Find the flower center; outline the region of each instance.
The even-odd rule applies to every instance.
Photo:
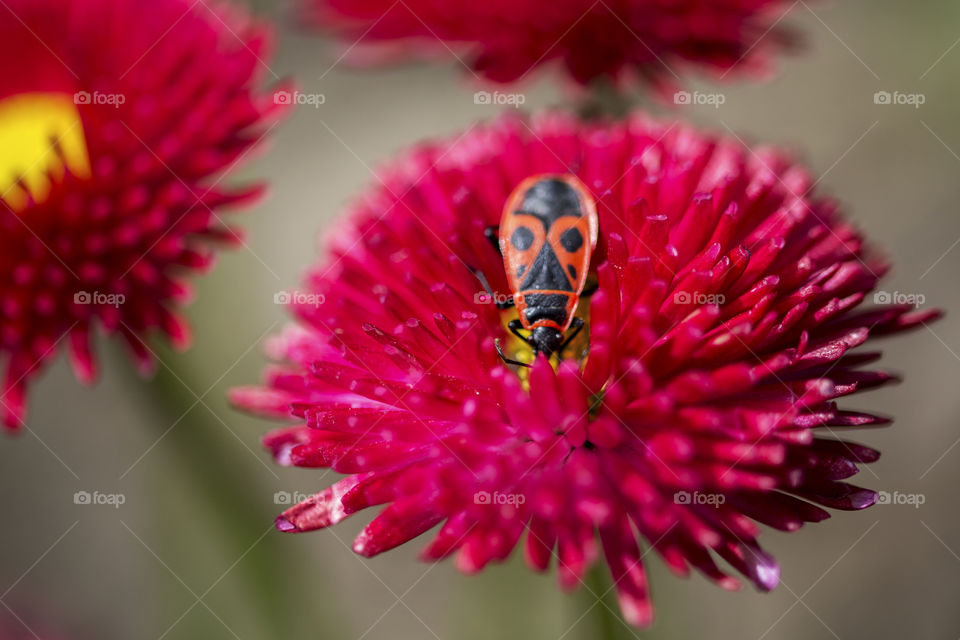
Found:
[[[42,203],[49,195],[52,180],[62,177],[66,166],[74,174],[84,177],[89,176],[89,160],[80,115],[70,95],[34,93],[17,95],[0,101],[0,197],[15,211],[21,211],[28,205],[28,195],[36,201]]]
[[[574,314],[584,321],[584,327],[581,331],[567,346],[562,353],[551,358],[551,362],[556,369],[561,359],[572,359],[585,364],[589,349],[589,338],[590,324],[589,303],[588,299],[581,299]],[[534,361],[534,355],[530,345],[517,337],[508,329],[508,324],[517,317],[517,311],[513,308],[501,311],[501,322],[505,336],[502,340],[503,353],[511,359],[532,365]],[[529,391],[529,369],[519,366],[517,373],[523,383],[525,389]]]

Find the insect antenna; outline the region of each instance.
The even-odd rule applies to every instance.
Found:
[[[495,339],[495,345],[498,353],[503,362],[507,364],[520,366],[528,368],[532,368],[532,365],[508,358],[504,353],[501,347],[500,339]]]

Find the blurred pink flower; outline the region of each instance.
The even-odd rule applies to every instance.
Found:
[[[233,401],[242,408],[278,418],[296,416],[300,423],[269,434],[264,441],[280,464],[333,469],[347,477],[283,513],[276,523],[283,532],[324,529],[369,506],[388,505],[358,536],[353,549],[364,556],[377,555],[441,525],[422,555],[433,561],[457,552],[456,566],[469,573],[507,557],[522,538],[528,565],[542,571],[556,558],[561,586],[574,588],[602,552],[614,579],[624,615],[632,625],[649,625],[652,613],[638,534],[681,576],[695,569],[728,590],[741,585],[729,569],[766,591],[778,584],[779,566],[757,543],[758,523],[789,531],[830,516],[823,508],[860,509],[875,503],[875,492],[843,482],[879,452],[845,440],[847,427],[883,424],[885,419],[838,408],[838,398],[892,381],[890,374],[865,368],[879,353],[855,350],[870,338],[911,328],[939,315],[907,306],[860,307],[887,268],[828,199],[811,193],[814,183],[808,171],[776,149],[749,149],[735,141],[639,115],[620,123],[584,124],[566,115],[547,113],[531,120],[506,118],[475,129],[456,140],[421,145],[395,162],[332,234],[331,256],[310,272],[296,309],[300,322],[270,343],[270,354],[282,363],[269,369],[264,386],[234,390]],[[499,361],[493,340],[509,338],[503,324],[517,313],[494,307],[470,269],[482,271],[494,292],[509,293],[500,256],[484,237],[484,229],[497,223],[511,189],[538,173],[576,173],[598,201],[601,240],[593,261],[599,288],[579,305],[588,323],[589,353],[583,365],[570,358],[553,368],[544,357],[519,372]],[[519,358],[523,351],[515,340],[508,353]]]
[[[151,367],[151,356],[143,341],[152,330],[166,334],[177,347],[189,343],[188,329],[175,309],[191,297],[183,276],[212,266],[215,244],[241,244],[238,233],[224,224],[215,211],[254,200],[262,190],[259,186],[238,190],[219,184],[224,174],[242,161],[280,111],[271,95],[261,95],[255,88],[262,77],[269,48],[266,28],[220,3],[162,0],[146,3],[117,0],[7,0],[0,9],[0,62],[5,69],[0,98],[0,355],[6,359],[1,401],[3,424],[14,430],[24,421],[26,385],[65,344],[77,377],[88,383],[96,376],[96,361],[90,346],[95,325],[124,338],[143,371]]]
[[[370,53],[378,60],[397,60],[408,54],[458,56],[477,74],[498,83],[516,82],[545,63],[560,62],[574,81],[583,85],[602,77],[619,82],[635,76],[657,83],[690,67],[722,72],[736,69],[758,71],[768,65],[771,51],[791,42],[788,33],[778,26],[780,16],[790,8],[784,0],[673,0],[616,0],[596,2],[589,0],[489,0],[485,2],[450,2],[446,0],[410,0],[398,3],[387,0],[304,0],[309,20],[342,36],[354,58],[361,60]]]

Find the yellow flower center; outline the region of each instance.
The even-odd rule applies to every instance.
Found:
[[[533,351],[529,345],[509,331],[508,326],[509,322],[517,318],[517,311],[513,308],[501,311],[501,322],[506,336],[501,345],[505,355],[514,360],[528,364],[533,364],[534,360]],[[589,299],[583,297],[578,305],[574,315],[584,320],[585,324],[583,329],[577,337],[568,345],[563,354],[564,359],[575,359],[585,364],[588,355],[590,321],[589,306]],[[517,374],[521,380],[524,389],[529,391],[529,369],[525,367],[517,367]],[[559,358],[553,357],[551,361],[555,370],[559,363]]]
[[[89,177],[89,159],[80,116],[72,96],[61,94],[36,94],[17,95],[0,101],[0,197],[15,211],[22,211],[27,204],[28,194],[40,203],[48,197],[51,187],[51,176],[55,179],[62,177],[66,165],[75,175]]]

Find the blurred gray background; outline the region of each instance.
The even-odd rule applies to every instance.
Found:
[[[268,177],[273,193],[265,203],[236,217],[250,232],[249,248],[223,254],[215,272],[199,280],[197,300],[189,310],[196,346],[184,355],[158,349],[163,364],[154,380],[141,381],[116,345],[100,345],[104,374],[95,390],[83,389],[61,361],[33,388],[29,433],[0,441],[0,620],[62,631],[67,639],[297,638],[382,639],[592,638],[596,631],[589,595],[559,593],[554,577],[531,574],[518,556],[475,577],[460,576],[450,564],[419,564],[416,543],[369,561],[349,552],[350,540],[371,516],[363,514],[330,531],[291,537],[272,532],[277,491],[311,494],[333,481],[319,471],[278,469],[260,449],[259,438],[272,425],[231,411],[224,397],[229,388],[258,381],[264,361],[260,342],[285,322],[283,308],[272,303],[275,292],[296,288],[303,269],[316,258],[317,234],[330,229],[344,204],[372,183],[371,169],[422,137],[448,134],[496,114],[499,108],[474,104],[472,87],[456,63],[358,72],[338,63],[332,45],[291,27],[287,8],[263,0],[254,10],[281,23],[277,54],[265,76],[297,77],[303,91],[327,97],[320,108],[303,107],[276,131],[269,149],[235,178]],[[960,267],[960,82],[960,4],[944,0],[847,0],[795,4],[784,21],[806,35],[808,50],[781,63],[774,82],[714,84],[691,80],[688,89],[724,93],[724,105],[677,108],[673,112],[717,131],[733,130],[746,140],[785,144],[798,150],[873,242],[886,250],[896,267],[883,289],[926,296],[925,305],[944,308],[949,315],[931,328],[884,342],[886,367],[907,375],[902,385],[849,399],[846,404],[896,416],[893,427],[856,433],[854,439],[883,450],[884,456],[854,480],[875,489],[924,496],[923,506],[879,505],[860,513],[845,513],[792,534],[766,531],[761,541],[781,560],[783,584],[771,594],[723,592],[700,578],[679,581],[648,555],[658,621],[639,638],[957,638],[960,634],[960,513],[955,490],[960,482],[960,392],[960,293],[957,286]],[[524,89],[527,109],[564,102],[566,97],[544,76]],[[122,507],[73,504],[76,491],[123,494]],[[876,91],[923,94],[923,106],[874,104]]]

